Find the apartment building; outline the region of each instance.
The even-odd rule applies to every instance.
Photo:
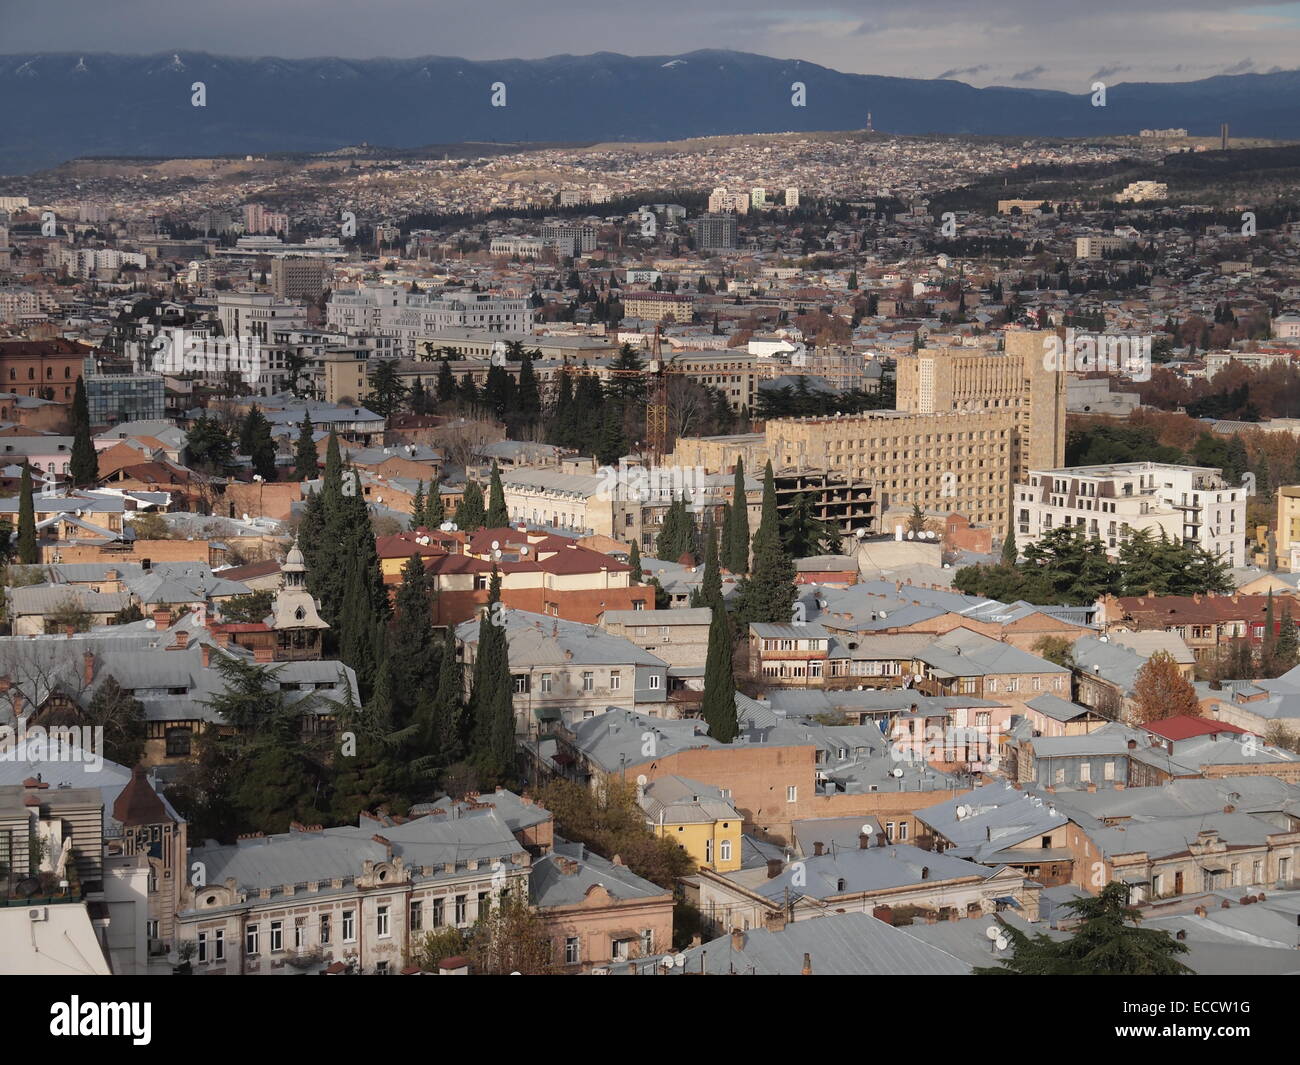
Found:
[[[267,293],[222,292],[218,296],[218,317],[222,325],[224,338],[255,339],[268,343],[274,331],[304,330],[308,328],[306,309],[302,304]]]
[[[325,289],[330,267],[324,260],[317,258],[293,257],[280,257],[272,261],[270,280],[273,294],[277,299],[315,302]]]
[[[1076,259],[1087,260],[1100,260],[1105,253],[1119,251],[1128,247],[1131,242],[1126,238],[1118,236],[1098,235],[1076,237]]]
[[[630,291],[624,293],[621,298],[625,320],[638,318],[656,322],[667,320],[680,323],[692,322],[694,303],[690,295],[649,291]]]
[[[532,333],[533,312],[529,299],[503,297],[495,294],[467,292],[442,296],[409,292],[400,286],[366,285],[355,289],[341,289],[332,293],[326,311],[328,327],[355,336],[359,335],[392,338],[402,354],[415,358],[418,345],[431,336],[450,330],[487,330],[498,333]]]
[[[1089,537],[1099,538],[1112,556],[1137,531],[1148,531],[1155,540],[1163,536],[1187,545],[1197,545],[1235,567],[1246,564],[1246,488],[1227,485],[1218,469],[1149,462],[1137,462],[1078,467],[1032,468],[1026,482],[1015,487],[1015,530],[1018,546],[1036,543],[1050,530],[1060,527],[1078,527]]]

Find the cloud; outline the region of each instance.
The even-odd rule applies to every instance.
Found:
[[[1253,71],[1255,67],[1255,63],[1253,59],[1249,58],[1245,58],[1236,63],[1222,69],[1222,73],[1227,75],[1247,73]]]
[[[935,80],[941,80],[959,76],[974,76],[992,70],[988,64],[980,64],[980,65],[964,68],[954,68],[946,71],[935,76]]]
[[[1108,78],[1118,73],[1132,70],[1133,66],[1123,65],[1113,65],[1101,68],[1092,75],[1092,79],[1103,79]]]
[[[1039,64],[1038,66],[1017,73],[1011,76],[1011,81],[1016,82],[1023,82],[1035,80],[1042,74],[1046,72],[1048,68]]]

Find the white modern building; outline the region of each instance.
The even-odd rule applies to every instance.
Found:
[[[1146,529],[1157,539],[1162,534],[1186,544],[1196,544],[1235,567],[1246,561],[1246,487],[1227,485],[1218,469],[1147,462],[1134,462],[1029,471],[1028,483],[1015,486],[1015,536],[1021,550],[1052,529],[1065,526],[1080,526],[1087,536],[1099,538],[1112,556],[1134,531]]]
[[[467,292],[452,296],[440,296],[409,292],[400,286],[369,285],[354,289],[338,290],[332,294],[327,307],[328,327],[354,336],[363,335],[392,338],[402,354],[415,357],[419,340],[451,330],[483,330],[502,333],[531,334],[534,315],[529,299],[502,297],[496,294]]]

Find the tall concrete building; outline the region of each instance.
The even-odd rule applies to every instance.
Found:
[[[1011,480],[1019,484],[1031,469],[1050,469],[1064,464],[1067,394],[1065,373],[1047,368],[1046,350],[1051,331],[1015,329],[1005,332],[1005,351],[960,347],[929,348],[897,358],[897,408],[922,414],[952,411],[1010,411],[1014,416],[1015,431],[1010,456]]]
[[[276,258],[272,263],[271,280],[273,295],[279,299],[314,301],[318,299],[324,290],[327,273],[327,264],[324,260],[294,257]]]
[[[697,244],[701,250],[726,250],[736,248],[738,243],[738,228],[737,215],[732,213],[702,215],[694,224]]]

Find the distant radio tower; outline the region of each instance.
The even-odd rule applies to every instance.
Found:
[[[1221,150],[1227,150],[1229,145],[1229,126],[1226,122],[1221,125]]]
[[[868,112],[867,117],[866,132],[873,132],[872,112]]]

